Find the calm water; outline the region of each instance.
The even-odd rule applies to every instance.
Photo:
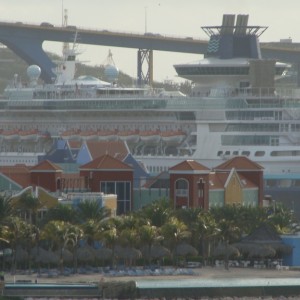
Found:
[[[181,288],[205,287],[252,287],[259,286],[257,287],[265,286],[269,287],[276,286],[300,286],[300,279],[296,278],[264,278],[266,279],[258,278],[242,278],[238,279],[234,278],[210,279],[195,279],[191,278],[189,279],[180,279],[180,281],[175,279],[167,280],[140,280],[136,281],[137,287],[141,289],[146,288],[146,289],[157,288],[165,288],[167,289],[178,288],[179,284]],[[269,296],[255,297],[207,297],[192,298],[190,297],[184,298],[185,297],[172,298],[177,300],[184,299],[194,300],[195,299],[200,299],[239,300],[252,300],[265,299],[272,300],[274,299],[283,300],[287,299],[292,300],[300,300],[300,295],[298,296],[283,296],[273,297]],[[23,299],[30,300],[60,300],[58,299],[67,300],[79,300],[90,299],[97,300],[103,299],[102,297],[80,298],[82,297],[75,298],[71,298],[65,297],[28,297]],[[164,298],[150,298],[135,299],[138,300],[143,300],[147,299],[152,300],[159,300]],[[110,298],[104,298],[108,300]],[[169,297],[168,300],[172,300]]]

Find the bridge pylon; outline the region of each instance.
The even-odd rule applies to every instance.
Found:
[[[153,82],[153,50],[147,49],[139,49],[138,52],[138,56],[137,67],[138,67],[137,71],[138,85],[141,86],[146,84],[150,86],[152,86]],[[146,65],[145,68],[146,68],[144,73],[144,71],[143,66]]]

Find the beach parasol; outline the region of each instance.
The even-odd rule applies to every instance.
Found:
[[[257,228],[249,235],[243,238],[239,243],[232,244],[240,250],[240,252],[246,256],[253,257],[273,257],[277,255],[288,254],[292,253],[292,248],[290,245],[284,244],[280,237],[272,227],[266,224],[263,224]]]
[[[46,250],[42,248],[39,248],[39,252],[37,254],[34,258],[36,262],[39,262],[43,264],[58,264],[60,260],[58,256],[52,251]]]
[[[78,247],[77,254],[77,259],[80,261],[85,262],[89,262],[94,260],[95,258],[95,251],[92,247],[85,245],[87,246],[83,246],[79,248]]]
[[[104,260],[109,259],[112,257],[112,250],[108,248],[104,247],[100,247],[102,248],[96,249],[94,251],[95,257],[98,259]]]
[[[225,243],[221,243],[214,249],[213,254],[213,256],[218,257],[228,258],[232,257],[236,257],[240,255],[239,249],[231,245]]]
[[[249,252],[248,257],[253,258],[266,258],[266,257],[270,258],[275,256],[276,255],[276,251],[271,247],[267,245],[260,245],[256,244],[255,246],[251,247],[250,251]]]
[[[137,259],[141,257],[142,255],[141,251],[132,247],[126,247],[116,246],[115,253],[116,256],[122,259]]]
[[[29,257],[28,252],[21,247],[17,247],[16,249],[15,258],[16,256],[16,261],[19,262],[27,261]]]
[[[67,249],[61,249],[63,250],[58,250],[54,252],[60,259],[61,255],[62,255],[63,260],[66,262],[72,262],[73,260],[73,256],[72,252],[71,252]]]
[[[197,256],[198,254],[198,250],[189,244],[185,243],[180,243],[174,248],[173,253],[174,255],[183,256],[189,256],[187,255],[193,256]]]
[[[160,245],[152,245],[150,248],[150,250],[148,246],[141,247],[141,251],[144,258],[159,258],[166,257],[170,256],[170,251],[166,248]]]

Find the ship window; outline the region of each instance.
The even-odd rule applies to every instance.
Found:
[[[292,151],[272,151],[271,154],[271,156],[292,156]]]
[[[226,151],[225,154],[226,155],[230,155],[230,151]]]
[[[241,155],[248,156],[250,155],[250,151],[242,151]]]
[[[223,155],[223,151],[218,151],[217,156],[222,156]]]
[[[255,154],[255,156],[264,156],[265,155],[265,151],[256,151]]]
[[[238,151],[233,151],[233,155],[238,155],[239,154]]]

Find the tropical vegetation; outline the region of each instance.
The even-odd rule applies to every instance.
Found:
[[[60,205],[50,209],[43,218],[39,218],[38,214],[41,204],[39,200],[30,194],[19,198],[17,202],[5,197],[0,197],[0,255],[2,255],[2,268],[10,268],[13,272],[18,268],[30,269],[34,266],[39,269],[43,266],[57,266],[63,272],[65,266],[72,267],[76,272],[79,266],[87,265],[116,267],[120,264],[131,266],[138,263],[145,266],[166,263],[177,265],[188,259],[209,263],[214,254],[214,250],[221,244],[226,245],[237,243],[242,237],[251,233],[261,224],[266,224],[271,227],[279,234],[295,233],[300,228],[291,211],[281,205],[270,208],[236,206],[214,207],[207,211],[200,208],[171,209],[168,200],[160,199],[145,207],[128,215],[116,216],[110,216],[110,211],[104,207],[99,207],[96,201],[85,201],[76,207]]]

